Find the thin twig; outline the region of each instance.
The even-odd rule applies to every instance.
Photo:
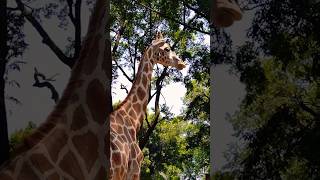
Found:
[[[126,89],[126,85],[125,87],[122,83],[120,86],[120,89],[124,89],[125,90],[128,95],[129,93],[129,92],[127,88]]]
[[[167,19],[177,23],[189,29],[197,31],[204,34],[210,35],[210,32],[209,32],[199,29],[195,27],[193,27],[188,24],[181,22],[178,20],[172,18],[168,16],[153,9],[152,9],[149,7],[140,3],[137,3],[137,4],[142,6],[148,9],[149,10],[150,10]]]

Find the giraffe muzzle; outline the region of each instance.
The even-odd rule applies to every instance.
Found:
[[[184,69],[186,66],[186,65],[183,61],[179,61],[177,65],[177,69],[180,70]]]

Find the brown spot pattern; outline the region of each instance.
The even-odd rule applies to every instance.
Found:
[[[116,119],[114,121],[119,124],[122,125],[124,124],[123,117],[124,116],[122,116],[118,113],[117,112]]]
[[[149,72],[149,64],[147,62],[144,66],[144,72]]]
[[[72,177],[77,180],[84,180],[84,177],[78,162],[74,154],[70,151],[63,157],[59,165],[61,169]]]
[[[56,138],[47,138],[44,142],[44,144],[48,151],[53,162],[56,162],[58,157],[58,155],[61,149],[66,145],[68,137],[65,131],[61,129],[54,129],[51,135],[50,136]]]
[[[123,132],[123,127],[120,125],[116,124],[112,123],[114,124],[111,124],[111,128],[114,129],[112,130],[118,134],[122,134]]]
[[[7,174],[0,173],[0,179],[3,180],[13,180],[10,176],[6,175]]]
[[[118,139],[114,141],[113,142],[117,148],[118,149],[122,150],[123,149],[123,145]]]
[[[141,110],[141,104],[137,103],[136,102],[133,106],[134,111],[138,114],[140,114]]]
[[[17,179],[20,180],[32,179],[33,180],[39,180],[39,178],[31,168],[25,161],[22,166],[22,168],[20,172],[20,174],[19,174]]]
[[[112,153],[112,158],[113,164],[115,164],[117,166],[121,165],[121,160],[122,158],[120,152],[116,152]]]
[[[134,110],[132,108],[129,112],[129,116],[135,119],[137,116]]]
[[[143,104],[142,108],[145,109],[146,109],[148,102],[146,100]]]
[[[92,44],[90,48],[90,50],[87,57],[86,61],[90,61],[90,63],[86,63],[84,67],[83,68],[84,73],[88,75],[92,73],[97,66],[98,60],[98,56],[100,52],[99,49],[99,40],[103,37],[99,34],[95,36],[93,42],[91,42]]]
[[[124,131],[124,133],[126,137],[129,142],[132,142],[132,139],[129,132],[128,133],[128,129],[125,128]]]
[[[59,179],[59,175],[55,172],[56,173],[49,175],[51,176],[48,176],[47,180],[58,180]]]
[[[82,105],[79,105],[75,110],[73,114],[73,117],[71,127],[72,130],[78,130],[84,127],[88,124],[88,119],[87,121],[86,115],[84,109]]]
[[[79,153],[86,163],[87,170],[90,171],[93,165],[98,157],[98,140],[94,133],[90,131],[86,132],[88,133],[82,135],[78,135],[72,138],[72,141],[76,148],[76,149]]]
[[[40,172],[44,174],[47,171],[53,168],[53,166],[49,161],[43,154],[38,154],[38,153],[36,154],[32,154],[30,157],[30,159],[32,163],[36,168],[40,170]]]
[[[145,88],[147,85],[147,76],[145,75],[143,75],[142,79],[142,83]]]
[[[86,96],[87,97],[86,101],[94,121],[95,121],[100,124],[102,124],[105,122],[107,115],[107,110],[106,112],[107,106],[107,100],[105,91],[102,84],[101,84],[97,78],[89,83]]]
[[[133,95],[132,103],[135,103],[137,100],[137,96],[135,95]]]
[[[139,87],[137,91],[138,98],[141,100],[143,100],[145,98],[146,94],[144,90],[140,87]]]
[[[150,49],[147,51],[148,59],[152,59],[151,58],[152,53]]]
[[[129,129],[129,130],[131,137],[135,138],[136,137],[136,133],[134,129]]]
[[[119,112],[119,115],[123,117],[127,114],[126,113],[122,108]]]
[[[138,75],[136,78],[134,83],[136,84],[140,84],[141,75]]]
[[[106,6],[105,1],[97,1],[97,2],[94,9],[91,17],[90,20],[88,28],[88,34],[89,34],[95,31],[100,28],[100,23],[102,23],[102,20],[104,16],[106,10]]]

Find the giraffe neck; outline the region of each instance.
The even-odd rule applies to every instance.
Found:
[[[11,161],[8,166],[0,168],[0,177],[5,176],[10,176],[14,179],[21,177],[24,179],[48,179],[52,176],[56,179],[70,178],[79,179],[93,179],[100,175],[105,178],[108,168],[108,155],[106,151],[108,148],[108,139],[107,134],[109,126],[105,124],[107,119],[107,111],[111,111],[107,101],[106,92],[106,82],[110,81],[111,75],[107,68],[111,60],[108,55],[108,49],[110,44],[106,44],[106,39],[105,28],[108,20],[106,14],[108,8],[105,0],[97,0],[95,6],[93,13],[90,18],[89,28],[78,59],[72,70],[70,78],[61,98],[52,112],[47,119],[31,136],[27,138],[23,145],[21,154]]]
[[[68,125],[71,130],[75,128],[75,126],[86,126],[93,122],[100,124],[104,123],[107,117],[105,108],[107,107],[106,96],[106,84],[111,78],[111,72],[108,71],[107,67],[110,60],[106,44],[111,42],[106,41],[107,37],[105,32],[105,28],[108,20],[106,14],[107,5],[105,0],[97,0],[95,6],[93,13],[91,15],[88,28],[87,33],[83,42],[79,57],[72,69],[70,77],[66,87],[61,97],[53,111],[49,116],[48,119],[56,119],[65,114],[64,122]],[[77,112],[84,115],[83,118],[75,119],[76,113]]]
[[[153,70],[153,61],[149,58],[151,54],[152,49],[148,48],[145,52],[141,61],[139,65],[138,71],[135,78],[134,82],[128,95],[124,101],[124,103],[119,107],[122,109],[133,119],[132,126],[138,131],[146,113],[146,108],[148,103],[149,97],[150,84]]]

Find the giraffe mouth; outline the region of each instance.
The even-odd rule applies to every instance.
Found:
[[[181,70],[185,68],[186,66],[186,64],[185,63],[181,61],[182,62],[178,62],[177,67],[178,70]]]

